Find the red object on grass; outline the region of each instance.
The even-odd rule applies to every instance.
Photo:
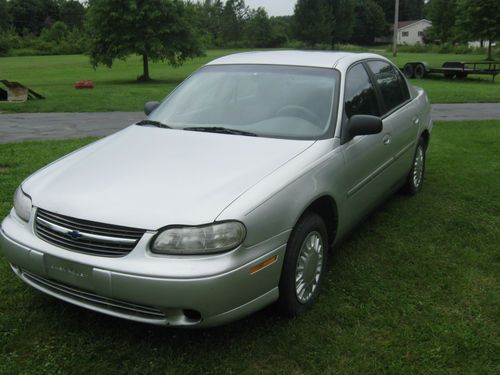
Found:
[[[93,89],[94,87],[94,85],[92,81],[88,80],[84,80],[82,81],[76,81],[74,85],[75,89]]]

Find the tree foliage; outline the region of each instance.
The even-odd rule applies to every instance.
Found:
[[[381,7],[374,0],[356,0],[354,10],[355,17],[353,35],[351,41],[357,44],[368,45],[373,44],[375,36],[376,37],[382,36],[388,32],[388,28],[385,19],[384,13]]]
[[[489,41],[488,50],[488,59],[492,60],[491,43],[500,37],[500,17],[498,0],[458,0],[458,7],[457,26],[463,39],[470,40],[476,39]]]
[[[295,6],[294,17],[294,27],[296,37],[310,46],[322,43],[326,43],[330,44],[332,41],[332,12],[327,1],[325,0],[298,0]]]
[[[399,5],[399,21],[414,20],[418,20],[424,18],[424,8],[425,0],[400,0]],[[385,15],[386,22],[393,24],[394,20],[395,0],[374,0],[382,9]]]
[[[50,26],[59,19],[59,10],[58,3],[54,0],[11,0],[7,2],[9,13],[12,19],[13,28],[20,34],[30,34],[39,35],[42,29]]]
[[[456,17],[457,0],[431,0],[429,7],[429,17],[433,24],[430,30],[426,31],[430,39],[438,40],[443,43],[452,42],[456,39],[457,34],[455,29]]]
[[[132,54],[138,54],[142,56],[143,62],[143,75],[138,79],[143,80],[149,80],[149,60],[155,61],[165,61],[174,66],[182,65],[186,59],[201,55],[203,51],[200,36],[190,21],[194,16],[186,5],[179,0],[90,0],[87,16],[91,62],[94,67],[100,64],[111,67],[115,59],[125,59]]]
[[[327,44],[333,46],[337,43],[346,42],[350,40],[353,31],[354,9],[352,0],[298,0],[295,7],[294,17],[295,33],[298,39],[303,41],[311,46],[318,44]]]
[[[70,28],[81,28],[83,25],[85,14],[85,9],[83,5],[79,1],[75,0],[65,1],[59,2],[59,15],[60,13],[59,21],[63,22]]]

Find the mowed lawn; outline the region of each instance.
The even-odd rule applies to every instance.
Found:
[[[233,324],[208,330],[181,330],[142,325],[87,311],[44,295],[22,284],[10,270],[5,258],[0,255],[0,374],[90,374],[209,374],[237,373],[304,374],[348,373],[353,374],[420,374],[436,373],[459,374],[498,374],[499,345],[499,321],[500,161],[498,154],[500,139],[500,121],[477,122],[436,123],[432,137],[423,192],[413,198],[398,193],[370,216],[333,254],[320,302],[307,314],[292,320],[281,318],[271,307]],[[8,213],[15,188],[31,172],[60,156],[91,141],[85,140],[33,142],[0,145],[0,217]]]
[[[134,55],[126,61],[117,60],[111,69],[101,66],[94,70],[89,63],[88,57],[82,55],[54,56],[0,57],[0,79],[18,80],[46,97],[46,100],[21,103],[0,103],[0,112],[78,112],[101,111],[142,111],[144,102],[150,100],[161,100],[177,85],[190,74],[205,63],[215,58],[244,50],[209,50],[206,56],[187,61],[181,68],[172,68],[165,63],[151,64],[151,75],[154,81],[150,83],[138,83],[135,78],[142,74],[142,60]],[[465,80],[449,80],[439,77],[428,80],[413,80],[413,83],[426,89],[433,103],[487,102],[500,102],[500,79],[493,83],[490,76],[471,76]],[[435,66],[440,66],[445,61],[459,61],[480,60],[484,56],[444,54],[423,54],[401,53],[394,60],[401,68],[407,61],[426,61]],[[77,80],[92,80],[95,84],[94,90],[76,90],[73,86]],[[382,50],[373,50],[392,59],[392,55]]]

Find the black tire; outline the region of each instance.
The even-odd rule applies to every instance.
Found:
[[[454,78],[456,74],[451,72],[445,72],[444,75],[444,77],[448,79],[452,79]]]
[[[426,143],[423,137],[421,137],[418,142],[417,146],[412,163],[412,165],[407,177],[404,188],[405,192],[411,195],[415,195],[421,191],[423,183],[425,171],[426,149]]]
[[[415,77],[414,72],[414,68],[413,64],[408,63],[404,65],[403,70],[404,73],[407,78],[410,79]]]
[[[420,79],[424,78],[426,74],[426,70],[424,65],[420,63],[416,65],[414,69],[414,77],[418,79]]]
[[[279,284],[279,295],[278,306],[283,314],[291,317],[299,315],[307,311],[316,302],[326,271],[326,267],[328,251],[328,236],[325,223],[321,217],[315,213],[310,212],[303,215],[291,233],[287,246],[284,262]],[[303,252],[302,262],[306,264],[302,276],[303,285],[307,285],[300,291],[304,293],[297,292],[296,282],[299,266],[299,255]],[[317,251],[311,246],[306,246],[306,240],[316,243],[316,235],[322,243],[321,251]],[[309,256],[304,255],[309,250]]]

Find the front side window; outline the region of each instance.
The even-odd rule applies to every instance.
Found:
[[[338,72],[332,69],[288,66],[264,65],[216,65],[204,67],[194,74],[180,86],[151,114],[150,119],[162,122],[174,128],[185,129],[196,127],[214,128],[222,127],[240,131],[251,132],[259,136],[298,139],[317,139],[326,134],[330,126],[333,104],[338,100],[336,96],[339,77]]]
[[[389,63],[381,61],[368,61],[368,65],[374,76],[377,84],[380,89],[384,104],[384,113],[390,112],[390,111],[399,106],[409,99],[409,94],[407,86],[405,82],[397,71]]]
[[[349,70],[346,77],[345,92],[345,111],[348,118],[352,116],[361,114],[366,115],[380,116],[380,113],[374,88],[365,69],[362,64],[357,64]]]

